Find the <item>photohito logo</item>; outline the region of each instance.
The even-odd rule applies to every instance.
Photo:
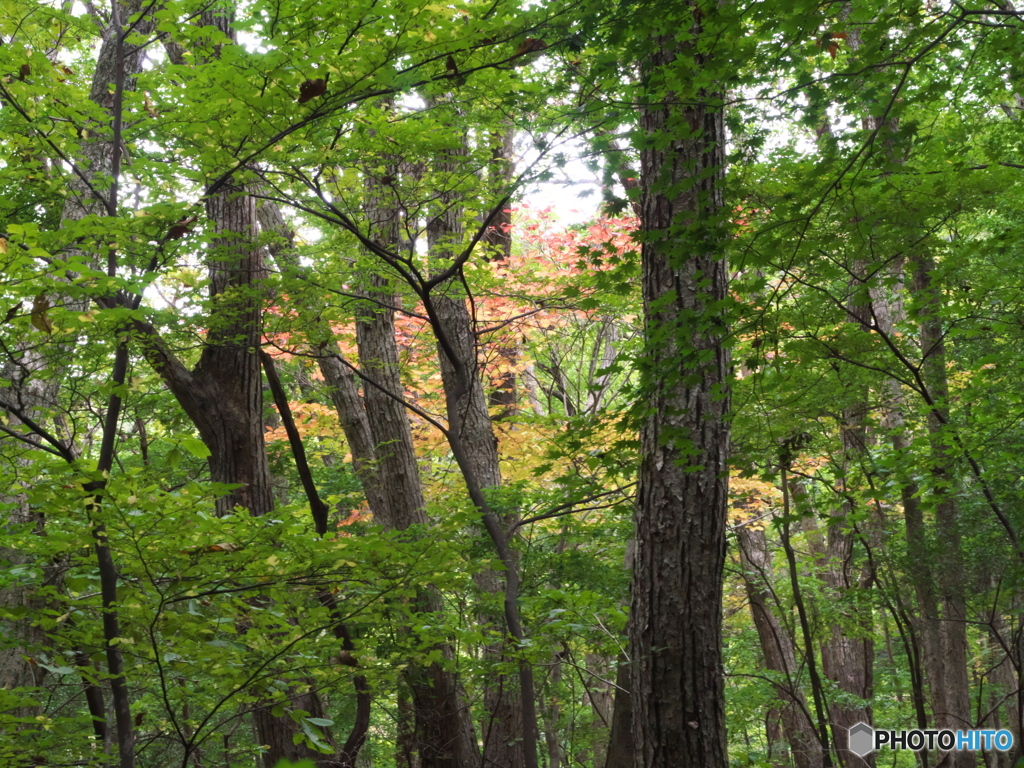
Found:
[[[848,730],[850,752],[862,757],[885,746],[893,750],[907,750],[918,751],[923,749],[949,751],[974,751],[989,750],[1008,751],[1013,747],[1013,734],[1007,730],[983,730],[955,731],[947,729],[935,729],[891,730],[875,729],[864,723],[857,723]]]

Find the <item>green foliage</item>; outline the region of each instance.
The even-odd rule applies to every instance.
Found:
[[[435,665],[459,672],[480,723],[483,686],[523,661],[550,672],[540,684],[543,713],[577,763],[595,759],[606,733],[590,694],[606,694],[623,643],[629,575],[624,566],[640,452],[635,427],[648,412],[651,381],[688,385],[682,374],[708,353],[689,344],[693,332],[723,335],[737,368],[731,391],[734,488],[755,489],[733,503],[732,526],[765,516],[769,567],[759,576],[796,654],[792,679],[768,669],[746,605],[749,574],[734,560],[726,584],[726,659],[731,758],[737,765],[775,765],[765,719],[785,682],[810,699],[809,658],[836,634],[874,645],[873,717],[887,726],[914,726],[920,596],[910,586],[920,562],[946,562],[952,533],[938,522],[944,500],[955,500],[974,700],[996,713],[1013,687],[998,670],[1020,625],[1021,560],[1007,534],[1024,529],[1021,284],[1021,38],[1017,12],[903,3],[778,4],[322,2],[258,1],[234,9],[234,38],[217,29],[203,2],[171,0],[137,14],[124,43],[146,47],[148,63],[126,77],[116,122],[112,75],[96,72],[103,23],[76,7],[8,0],[0,13],[0,341],[0,513],[0,652],[25,674],[0,686],[0,764],[102,762],[82,690],[111,688],[106,649],[123,652],[143,766],[177,765],[195,750],[222,748],[227,765],[249,765],[262,752],[248,725],[259,706],[294,723],[296,742],[327,753],[355,721],[354,676],[363,676],[374,698],[373,759],[389,764],[409,668]],[[444,412],[434,338],[424,320],[428,283],[473,243],[480,223],[524,180],[547,178],[576,152],[571,137],[585,136],[610,215],[635,205],[638,152],[686,144],[701,130],[678,120],[656,134],[637,125],[636,105],[666,98],[724,108],[732,140],[722,212],[639,241],[626,218],[602,218],[565,232],[516,211],[514,256],[504,268],[479,246],[453,275],[474,300],[483,378],[512,373],[537,401],[498,429],[505,485],[485,493],[496,514],[510,525],[523,578],[519,602],[528,642],[512,644],[499,621],[504,596],[477,583],[499,565],[445,446],[425,420]],[[191,370],[213,339],[241,321],[224,307],[242,297],[257,305],[259,339],[278,358],[331,529],[318,537],[283,429],[267,433],[276,511],[265,517],[215,513],[217,500],[240,486],[210,483],[211,448],[168,386],[155,346]],[[355,323],[377,307],[363,294],[386,279],[398,305],[401,376],[413,417],[431,524],[389,534],[368,518],[359,475],[314,362],[329,343],[354,360]],[[644,334],[639,288],[641,245],[669,247],[680,262],[707,248],[730,259],[730,298],[685,311],[676,325]],[[271,271],[257,286],[214,297],[205,262],[227,263],[240,245],[216,229],[204,206],[218,189],[282,205],[291,234],[264,229],[246,247],[267,249]],[[369,251],[375,203],[402,211],[400,241],[389,255]],[[948,393],[929,382],[921,324],[932,319],[941,332]],[[529,156],[510,183],[495,166],[495,141],[511,130]],[[111,396],[123,399],[112,470],[96,472]],[[97,535],[116,560],[117,593],[105,605],[97,560]],[[827,679],[822,692],[827,707],[861,708],[865,700]],[[458,206],[458,220],[439,246],[424,249],[429,223]],[[838,587],[828,542],[850,541],[844,562],[854,586]],[[296,690],[322,693],[330,711],[316,717],[295,703]],[[122,341],[132,350],[124,383],[113,382],[110,362]],[[669,39],[686,54],[657,69],[645,64]],[[915,539],[904,517],[910,497],[921,507],[923,532]],[[810,605],[810,639],[792,618],[798,594]],[[658,179],[653,189],[683,196],[695,181]],[[787,517],[780,507],[782,464],[795,484]],[[795,577],[779,552],[785,534],[801,557]],[[648,352],[686,339],[663,366]],[[445,611],[425,616],[420,600],[435,593]],[[118,615],[120,636],[104,635],[104,611]],[[503,365],[494,349],[514,349],[522,365]],[[927,257],[934,294],[918,286]],[[671,291],[649,313],[678,301]]]

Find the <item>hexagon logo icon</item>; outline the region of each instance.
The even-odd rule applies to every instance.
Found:
[[[848,729],[848,736],[849,750],[860,757],[864,757],[874,750],[873,728],[861,721]]]

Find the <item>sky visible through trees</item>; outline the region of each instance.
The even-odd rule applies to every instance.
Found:
[[[96,768],[786,768],[1013,768],[1023,756],[1024,428],[1024,277],[1024,11],[1012,2],[772,2],[308,0],[0,0],[0,767],[89,766]],[[1001,731],[1013,742],[866,751],[850,732],[859,722],[881,730]]]

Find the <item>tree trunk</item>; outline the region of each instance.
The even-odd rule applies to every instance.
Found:
[[[489,407],[496,410],[494,420],[504,420],[512,417],[517,413],[518,399],[516,370],[519,360],[519,349],[513,333],[509,332],[512,340],[496,342],[490,351],[504,369],[497,377],[488,396]],[[514,127],[506,125],[503,129],[492,134],[492,158],[488,172],[488,180],[492,199],[499,199],[505,196],[515,170],[514,147]],[[494,262],[507,262],[511,254],[512,241],[511,226],[511,208],[506,204],[491,220],[480,241],[486,260]]]
[[[823,764],[823,750],[813,725],[811,715],[797,679],[798,668],[793,640],[787,628],[781,624],[771,606],[771,591],[768,580],[772,570],[771,560],[764,531],[741,525],[736,530],[743,569],[743,578],[753,621],[757,630],[766,668],[785,677],[785,682],[776,684],[775,688],[780,704],[775,710],[795,765],[799,768],[820,768]]]
[[[214,228],[207,259],[211,305],[206,344],[194,371],[188,371],[147,323],[135,321],[135,329],[142,337],[142,350],[190,418],[210,452],[209,462],[211,481],[240,486],[217,500],[217,514],[226,514],[240,506],[253,516],[262,516],[274,510],[273,489],[264,439],[263,384],[260,356],[265,277],[264,250],[257,245],[258,227],[255,201],[243,184],[229,183],[205,199],[207,216]],[[282,759],[308,759],[320,766],[334,765],[334,759],[293,740],[302,730],[289,716],[273,717],[268,709],[258,706],[252,713],[259,743],[269,747],[263,755],[264,766],[271,768]],[[233,41],[232,9],[203,12],[202,25],[215,27]],[[294,692],[291,700],[296,707],[315,714],[323,709],[316,691]]]
[[[605,763],[605,768],[634,768],[633,710],[629,687],[631,683],[631,672],[629,663],[623,655],[617,660],[616,675],[616,686],[613,704],[612,717]]]
[[[141,0],[117,2],[110,22],[104,27],[90,86],[90,100],[106,112],[107,121],[83,131],[77,156],[71,158],[79,173],[68,172],[68,196],[61,213],[61,222],[77,222],[88,216],[108,214],[116,205],[116,193],[106,187],[114,169],[114,145],[122,139],[114,127],[120,125],[121,93],[134,89],[134,77],[141,71],[145,48],[122,41],[122,22],[144,9]],[[16,346],[12,358],[0,365],[0,377],[11,383],[0,391],[0,398],[36,423],[44,424],[57,403],[64,371],[73,363],[74,347],[63,343],[39,345],[35,339]],[[16,624],[9,635],[18,642],[0,649],[0,689],[34,688],[42,684],[46,671],[28,660],[48,642],[44,631],[26,622]],[[108,751],[111,733],[107,727],[103,691],[99,685],[84,683],[85,693],[94,731],[103,751]],[[33,524],[42,535],[46,520],[31,509],[23,496],[2,496],[0,500],[13,505],[7,521],[15,525]],[[41,610],[46,607],[42,601],[20,586],[0,592],[0,605]],[[47,585],[59,587],[62,576],[59,561],[42,565]],[[147,11],[136,20],[133,28],[144,37],[153,30],[153,19]],[[29,561],[22,553],[0,549],[0,559],[19,565]],[[10,712],[15,716],[27,717],[39,714],[39,708],[26,705]],[[85,308],[85,302],[65,296],[50,302]],[[7,426],[18,427],[22,420],[8,410]],[[30,461],[14,459],[25,472],[31,474]],[[85,673],[91,677],[95,673],[90,664]]]
[[[942,296],[933,282],[934,262],[929,253],[917,258],[914,276],[914,289],[922,301],[919,321],[922,356],[921,374],[928,394],[928,427],[931,439],[933,484],[931,494],[934,501],[937,538],[936,580],[941,604],[940,651],[945,668],[944,689],[944,708],[935,712],[936,728],[967,729],[973,727],[968,668],[967,617],[964,580],[965,574],[961,541],[961,526],[958,505],[952,490],[955,474],[955,449],[947,426],[950,418],[944,335],[940,313]],[[952,752],[955,768],[974,768],[977,755],[968,751]]]
[[[838,495],[842,500],[831,513],[833,520],[828,524],[822,556],[826,599],[859,603],[861,592],[871,588],[874,576],[860,558],[855,557],[857,536],[849,520],[855,511],[853,501],[855,491],[851,482],[867,451],[867,389],[855,383],[842,413],[840,428],[841,451]],[[821,648],[822,672],[843,692],[866,702],[861,704],[832,701],[828,708],[834,745],[841,765],[852,768],[874,765],[874,752],[862,758],[848,749],[848,729],[859,722],[872,723],[870,701],[872,697],[874,647],[871,639],[870,612],[858,611],[858,616],[867,616],[868,625],[862,632],[839,626],[825,627]],[[847,322],[869,333],[871,306],[868,289],[861,277],[866,266],[858,261],[853,264],[846,304]]]
[[[913,468],[909,461],[912,436],[906,426],[904,416],[905,402],[901,382],[889,377],[883,385],[884,403],[880,426],[889,432],[894,453],[909,459],[898,463],[898,467],[907,466],[910,471],[902,472],[900,491],[904,519],[908,558],[908,570],[918,606],[918,615],[911,619],[919,636],[924,669],[933,713],[946,712],[948,691],[946,683],[947,661],[942,651],[942,630],[932,553],[920,497],[920,489],[913,477]],[[902,295],[905,290],[903,279],[904,259],[899,259],[890,265],[890,273],[896,282],[891,291],[883,285],[871,287],[872,317],[877,332],[895,341],[898,325],[907,319]]]
[[[363,291],[368,300],[356,323],[360,368],[359,374],[337,353],[333,337],[312,339],[320,353],[318,361],[343,428],[355,468],[375,520],[387,530],[401,530],[428,522],[401,378],[393,308],[401,301],[386,277],[371,274]],[[399,762],[409,768],[466,768],[479,764],[479,754],[465,697],[454,675],[435,664],[426,669],[411,669],[405,677],[411,692],[411,700],[402,693],[399,698]],[[399,213],[384,201],[382,188],[367,182],[367,216],[370,222],[369,236],[385,248],[399,248]],[[276,206],[264,205],[259,212],[263,228],[281,235],[289,246],[293,235]],[[418,596],[419,611],[430,613],[441,610],[439,597],[427,589]],[[274,254],[284,266],[296,267],[288,247]],[[357,380],[362,380],[362,398]],[[411,715],[411,730],[405,727]]]
[[[432,296],[439,325],[435,331],[439,339],[438,354],[446,398],[455,401],[459,413],[460,431],[458,437],[465,449],[476,482],[483,490],[500,486],[502,482],[498,451],[498,443],[489,409],[490,404],[503,405],[507,416],[515,400],[515,378],[512,373],[489,399],[480,373],[475,320],[470,314],[463,285],[457,276],[438,286]],[[484,766],[496,768],[523,768],[526,764],[523,739],[522,702],[517,679],[510,675],[492,675],[485,685],[483,730]],[[462,208],[454,193],[443,192],[439,197],[441,210],[427,222],[428,248],[442,269],[451,262],[464,234],[461,218]],[[481,239],[487,258],[507,259],[511,242],[508,234],[509,214],[502,210]],[[496,571],[485,571],[475,577],[478,586],[494,595],[503,591],[503,580]],[[510,139],[508,133],[494,152],[494,162],[503,164],[497,175],[508,174]],[[496,661],[504,661],[504,641],[486,645],[483,652]],[[457,159],[462,153],[456,150],[436,164],[457,173]],[[517,355],[515,348],[500,348],[497,353],[511,366]],[[480,623],[504,629],[501,616],[481,616]],[[504,514],[501,523],[507,530],[512,515]],[[507,631],[500,631],[500,637],[507,637]]]
[[[373,383],[363,384],[364,401],[376,456],[376,467],[384,487],[386,516],[379,521],[389,530],[403,530],[412,525],[427,524],[425,504],[407,412],[402,402],[386,393],[403,397],[393,311],[377,305],[356,323],[362,373]],[[480,757],[464,696],[452,673],[435,664],[426,669],[411,670],[407,677],[411,691],[416,731],[416,745],[422,768],[473,768],[479,764]],[[369,297],[385,305],[393,305],[397,298],[386,279],[374,276]],[[419,609],[428,613],[441,611],[440,598],[433,592],[425,589],[418,597]]]
[[[641,217],[643,293],[647,347],[645,386],[649,415],[641,430],[641,462],[636,520],[637,549],[633,575],[630,626],[631,681],[636,768],[721,768],[727,765],[721,648],[722,586],[725,550],[729,438],[729,352],[722,342],[727,326],[720,308],[726,300],[728,279],[720,229],[726,139],[720,94],[702,90],[692,94],[660,93],[641,109]],[[709,62],[693,45],[662,37],[644,66],[644,78],[689,77]],[[693,37],[699,39],[704,21],[694,10]],[[677,139],[683,126],[689,126],[689,137]]]
[[[205,349],[192,375],[204,394],[198,405],[198,413],[190,414],[210,452],[211,481],[218,483],[241,483],[240,488],[218,499],[217,512],[225,515],[236,506],[244,507],[253,516],[261,516],[273,510],[272,484],[264,440],[263,405],[263,382],[259,354],[262,331],[262,297],[260,284],[267,277],[261,252],[255,244],[258,234],[254,201],[243,189],[221,191],[207,201],[207,213],[217,232],[209,261],[210,293],[214,308]]]

